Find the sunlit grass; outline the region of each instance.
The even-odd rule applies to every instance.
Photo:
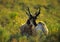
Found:
[[[20,28],[19,27],[24,24],[25,24],[28,18],[28,17],[25,12],[24,10],[24,6],[22,5],[26,4],[24,5],[29,6],[31,12],[34,16],[34,14],[36,11],[36,9],[32,8],[38,5],[45,6],[49,8],[47,9],[46,9],[43,7],[41,7],[41,13],[38,17],[36,21],[38,23],[40,21],[44,21],[46,24],[49,30],[49,35],[48,35],[46,40],[43,36],[41,40],[43,41],[41,42],[59,42],[59,39],[58,38],[60,34],[60,9],[59,11],[60,7],[57,1],[58,0],[45,0],[47,1],[43,0],[24,0],[26,1],[22,0],[16,0],[18,1],[12,0],[7,1],[9,0],[1,0],[0,7],[0,42],[9,42],[11,36],[13,35],[12,39],[13,37],[12,42],[19,42],[17,41],[22,42],[39,42],[39,36],[36,37],[32,36],[31,36],[28,40],[26,36],[21,36],[20,33]],[[51,6],[48,6],[49,5]]]

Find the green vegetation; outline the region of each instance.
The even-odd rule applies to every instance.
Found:
[[[46,39],[41,42],[59,42],[60,40],[59,41],[60,37],[60,0],[0,0],[0,42],[9,42],[11,37],[12,39],[12,41],[10,42],[19,42],[17,41],[22,42],[39,42],[38,37],[30,37],[30,38],[28,41],[26,36],[21,37],[23,36],[20,35],[19,28],[22,24],[26,23],[26,22],[28,18],[28,17],[25,12],[24,10],[26,6],[29,6],[31,11],[33,14],[33,16],[36,11],[37,10],[32,7],[41,6],[41,13],[38,17],[37,22],[36,20],[37,24],[39,21],[44,21],[46,24],[49,30],[49,36],[48,34],[47,39]],[[36,39],[35,40],[35,38],[36,38]]]

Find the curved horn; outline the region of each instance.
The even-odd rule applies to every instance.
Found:
[[[39,7],[37,12],[36,12],[34,17],[37,18],[37,17],[40,13],[40,9]]]
[[[25,11],[28,16],[31,17],[33,16],[31,15],[29,7],[28,6],[26,10],[28,11]]]

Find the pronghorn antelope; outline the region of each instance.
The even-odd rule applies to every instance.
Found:
[[[37,25],[36,21],[37,17],[40,13],[40,8],[38,8],[38,10],[34,15],[33,17],[32,14],[30,12],[29,8],[27,7],[28,12],[25,13],[29,16],[29,18],[26,23],[27,24],[25,24],[20,27],[21,33],[22,35],[26,34],[27,36],[32,35],[38,35],[38,31],[42,32],[39,34],[41,35],[42,33],[46,35],[48,34],[48,28],[47,28],[45,23],[41,22],[40,21]]]
[[[37,26],[36,21],[37,17],[40,13],[40,9],[38,9],[38,11],[34,14],[36,15],[32,16],[28,7],[27,6],[27,11],[29,11],[25,13],[29,16],[29,18],[25,24],[20,27],[21,34],[24,35],[28,35],[26,36],[32,35],[32,30],[33,32],[32,26]]]

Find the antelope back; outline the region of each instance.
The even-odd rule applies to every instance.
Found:
[[[37,30],[35,31],[42,31],[40,32],[46,35],[48,35],[48,29],[45,23],[43,22],[39,22],[35,29]]]

